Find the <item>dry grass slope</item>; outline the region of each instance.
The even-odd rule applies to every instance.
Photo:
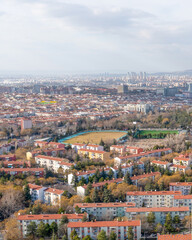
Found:
[[[71,143],[69,144],[78,143],[84,143],[99,144],[101,140],[101,139],[105,142],[107,142],[114,139],[117,139],[125,135],[125,133],[123,132],[94,132],[92,133],[87,133],[70,139],[65,141],[65,143]]]

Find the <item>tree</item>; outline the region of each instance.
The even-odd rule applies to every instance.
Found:
[[[62,240],[68,240],[67,235],[63,235]]]
[[[51,233],[51,231],[49,223],[46,223],[45,226],[45,236],[48,236],[49,237]]]
[[[105,144],[103,140],[101,139],[100,143],[99,144],[100,146],[104,146]]]
[[[112,194],[111,195],[111,190],[106,188],[105,187],[103,194],[103,201],[104,203],[111,202],[113,201]]]
[[[133,229],[132,227],[128,227],[128,240],[134,240],[134,236]]]
[[[72,179],[72,183],[73,187],[76,187],[78,183],[78,178],[76,174],[77,173],[74,173]]]
[[[113,178],[114,174],[112,169],[110,167],[109,173],[108,171],[108,176],[110,180]]]
[[[46,235],[46,231],[45,224],[41,221],[39,225],[38,223],[37,229],[37,233],[38,237],[45,237]]]
[[[62,216],[60,224],[67,224],[69,221],[67,216],[65,215],[63,216]]]
[[[71,240],[80,240],[80,238],[78,236],[76,230],[75,232],[75,228],[71,233],[70,236]]]
[[[84,213],[82,220],[82,222],[87,222],[88,221],[87,214]]]
[[[32,236],[34,240],[36,235],[37,230],[37,226],[35,222],[30,222],[27,226],[27,234],[25,235],[30,236]]]
[[[163,226],[159,223],[158,223],[155,228],[155,232],[160,233],[162,232]]]
[[[26,184],[24,188],[24,193],[25,203],[26,207],[28,207],[31,199],[30,189],[28,184]]]
[[[122,178],[123,177],[123,173],[122,170],[121,165],[119,165],[117,175],[118,178]]]
[[[56,222],[52,222],[50,226],[51,232],[57,234],[58,230],[58,227]]]
[[[124,177],[124,182],[130,185],[132,184],[132,180],[131,180],[129,172],[126,172],[125,176]]]
[[[86,236],[81,240],[92,240],[92,238],[91,237],[87,235],[88,236]]]
[[[170,233],[173,231],[174,231],[173,225],[172,222],[172,218],[170,213],[169,212],[166,216],[166,218],[164,226],[166,231]]]
[[[117,238],[117,234],[113,231],[110,233],[109,240],[116,240]]]
[[[92,201],[96,203],[99,202],[98,190],[95,188],[94,188],[92,196]]]
[[[52,240],[57,240],[57,235],[53,232],[51,239]]]
[[[106,232],[103,230],[101,230],[97,236],[97,240],[107,240]]]
[[[85,196],[88,196],[90,193],[91,192],[92,186],[91,182],[89,182],[85,191]]]
[[[155,223],[155,214],[152,212],[150,212],[147,217],[147,220],[149,224],[151,224]]]
[[[75,208],[75,212],[78,214],[82,213],[81,212],[81,208],[78,207],[80,206],[76,205]]]
[[[19,228],[19,221],[18,223],[17,219],[13,218],[8,219],[5,223],[5,238],[3,239],[10,240],[14,240],[23,239],[22,236],[21,232]]]

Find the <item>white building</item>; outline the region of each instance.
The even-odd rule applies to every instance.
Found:
[[[44,202],[44,190],[48,188],[37,185],[33,184],[28,184],[30,189],[31,199],[33,202],[37,200],[42,201],[40,202]]]
[[[191,165],[192,161],[192,159],[189,157],[183,157],[179,156],[181,157],[175,157],[173,160],[173,164],[176,165],[180,165],[187,166]]]
[[[32,127],[32,121],[29,119],[22,118],[21,121],[21,131],[25,130],[26,129],[31,129]]]
[[[129,227],[132,227],[133,229],[134,236],[134,240],[139,240],[141,237],[141,222],[137,220],[132,220],[130,221],[120,221],[122,222],[116,221],[106,221],[86,222],[70,222],[68,225],[68,239],[71,240],[70,235],[73,230],[75,230],[80,238],[81,239],[86,236],[90,236],[93,240],[96,240],[98,235],[101,230],[105,231],[107,236],[109,236],[112,231],[116,233],[117,235],[117,239],[119,240],[123,240],[127,239],[127,232]]]
[[[181,191],[182,193],[182,195],[189,195],[191,192],[192,182],[171,182],[173,183],[169,183],[169,190],[172,191]]]
[[[188,206],[191,212],[192,208],[192,195],[180,195],[182,196],[176,195],[178,196],[174,196],[174,206],[179,207],[184,206]]]
[[[44,195],[44,202],[48,204],[57,205],[59,205],[61,200],[62,194],[65,192],[62,190],[51,188],[47,188],[46,190],[45,188]]]
[[[170,207],[174,206],[174,196],[178,196],[182,194],[180,191],[143,191],[145,192],[139,191],[135,191],[137,192],[127,192],[127,202],[131,202],[136,203],[136,207]]]
[[[135,207],[135,204],[133,203],[123,203],[117,202],[115,203],[77,203],[74,205],[74,209],[77,205],[80,208],[82,212],[86,212],[90,217],[95,217],[97,221],[101,221],[112,220],[116,217],[121,217],[125,216],[126,210],[127,208],[131,208]]]
[[[68,218],[69,222],[77,222],[82,220],[84,214],[41,214],[37,215],[20,215],[17,217],[17,221],[18,219],[20,229],[24,237],[27,233],[27,227],[31,222],[35,222],[37,226],[40,222],[49,223],[50,226],[52,222],[57,222],[55,223],[59,224],[62,218],[62,217],[66,216]]]
[[[62,168],[64,172],[65,171],[71,169],[71,167],[74,165],[71,163],[66,162],[66,160],[61,158],[45,156],[43,155],[37,155],[35,158],[36,163],[41,166],[45,167],[50,170],[56,173],[57,173],[59,168]]]
[[[169,212],[171,215],[172,219],[177,215],[179,216],[181,220],[190,215],[190,212],[189,207],[162,207],[148,208],[142,207],[144,208],[127,208],[126,211],[125,215],[128,219],[135,220],[133,219],[138,219],[139,216],[146,216],[146,218],[149,214],[150,213],[154,213],[155,217],[155,221],[156,225],[158,223],[164,224],[166,219],[166,216]]]
[[[161,161],[153,160],[152,162],[151,160],[151,165],[155,165],[159,167],[164,168],[164,169],[169,168],[169,166],[172,164],[166,161]]]

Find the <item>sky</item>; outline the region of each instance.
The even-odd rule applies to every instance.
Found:
[[[145,71],[149,72],[170,71],[177,71],[181,70],[192,69],[192,13],[191,15],[192,4],[192,0],[68,0],[0,0],[0,71],[39,72],[87,73],[100,73],[104,72],[117,73],[125,73],[129,71]]]

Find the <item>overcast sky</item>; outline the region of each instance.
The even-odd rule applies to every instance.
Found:
[[[0,0],[0,71],[16,71],[25,72],[50,71],[67,73],[68,72],[80,73],[87,72],[116,72],[139,71],[155,72],[158,71],[170,71],[192,69],[192,13],[191,15],[192,4],[192,0],[71,0],[67,1],[63,0]]]

